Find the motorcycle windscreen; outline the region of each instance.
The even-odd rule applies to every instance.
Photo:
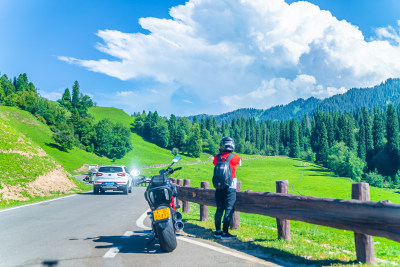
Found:
[[[163,205],[169,206],[169,205],[172,200],[172,192],[169,188],[165,187],[158,187],[160,188],[155,188],[150,190],[148,193],[149,200],[150,202],[153,207],[157,207]]]

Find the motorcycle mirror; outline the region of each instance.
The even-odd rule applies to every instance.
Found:
[[[181,156],[177,156],[173,158],[172,161],[174,163],[179,162],[177,161],[181,160]]]

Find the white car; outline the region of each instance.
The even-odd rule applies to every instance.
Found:
[[[131,175],[126,166],[122,165],[106,165],[100,167],[94,177],[93,182],[93,193],[96,194],[103,193],[107,190],[119,191],[123,191],[124,195],[132,192],[132,179]]]

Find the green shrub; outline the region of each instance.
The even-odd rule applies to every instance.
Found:
[[[383,188],[385,183],[385,176],[379,174],[375,171],[376,172],[370,172],[364,175],[364,181],[368,183],[372,186],[379,187],[379,188]]]
[[[365,166],[365,162],[358,158],[355,153],[348,148],[343,142],[335,144],[329,151],[328,161],[327,163],[329,168],[336,174],[340,176],[350,177],[352,179],[356,181],[360,181]]]
[[[316,153],[314,153],[310,148],[308,149],[306,150],[308,151],[302,151],[300,154],[300,158],[306,161],[313,162],[315,162],[316,158]]]

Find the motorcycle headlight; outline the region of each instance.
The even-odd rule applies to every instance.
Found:
[[[151,202],[154,203],[155,201],[154,200],[154,196],[152,190],[149,195],[150,197]]]
[[[168,189],[164,188],[165,199],[167,199],[168,201],[169,197],[169,193]]]
[[[131,171],[131,175],[134,176],[139,176],[140,175],[140,171],[136,169],[135,169]]]

